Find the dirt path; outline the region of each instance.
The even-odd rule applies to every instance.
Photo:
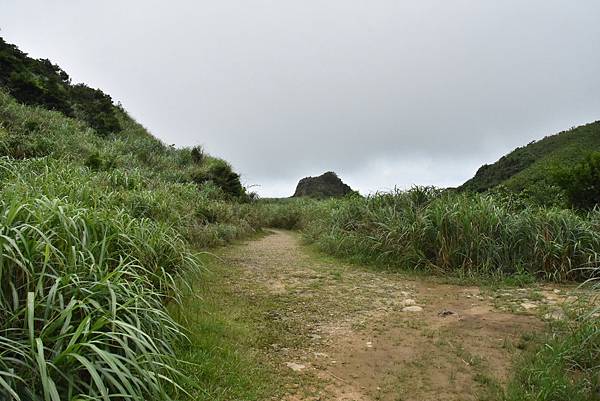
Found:
[[[261,350],[265,361],[277,370],[284,394],[273,398],[291,401],[312,400],[456,400],[497,399],[498,389],[506,383],[513,357],[528,344],[528,334],[543,327],[542,320],[535,316],[560,317],[561,311],[555,306],[565,301],[567,294],[557,289],[482,291],[476,287],[464,287],[408,278],[398,274],[378,272],[314,256],[305,250],[294,233],[274,230],[269,236],[227,249],[222,256],[226,266],[236,271],[235,279],[229,284],[249,302],[264,305],[264,343]]]

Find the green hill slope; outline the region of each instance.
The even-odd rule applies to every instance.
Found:
[[[84,163],[96,169],[120,167],[125,168],[141,168],[166,175],[170,181],[195,183],[201,185],[210,181],[231,197],[242,197],[245,193],[238,176],[227,162],[204,154],[201,148],[189,149],[175,149],[162,143],[132,119],[120,105],[115,105],[110,96],[98,89],[93,89],[83,84],[73,84],[66,72],[46,59],[34,59],[0,38],[0,120],[0,155],[10,156],[18,159],[43,156],[64,157]],[[69,119],[62,119],[56,114],[41,113],[32,108],[17,108],[12,105],[14,99],[21,104],[58,112]]]
[[[550,183],[548,170],[556,165],[569,165],[583,160],[587,154],[593,151],[600,151],[600,121],[597,121],[532,142],[525,146],[516,149],[490,165],[484,165],[476,172],[475,176],[463,184],[459,189],[482,192],[502,184],[511,189],[517,191]]]

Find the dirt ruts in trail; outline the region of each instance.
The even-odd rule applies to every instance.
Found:
[[[528,333],[542,329],[544,323],[527,307],[530,290],[504,290],[501,296],[491,291],[483,291],[478,288],[444,284],[348,265],[332,259],[316,256],[302,246],[296,233],[274,230],[260,239],[227,249],[222,256],[225,264],[236,271],[236,281],[231,283],[250,302],[261,303],[265,309],[263,322],[265,338],[260,352],[265,361],[273,366],[281,380],[282,393],[272,398],[291,401],[310,400],[458,400],[495,399],[509,377],[511,363],[528,339]],[[561,289],[543,289],[553,297],[552,305],[562,301]],[[534,308],[538,311],[549,306],[539,300],[540,293],[536,292]]]

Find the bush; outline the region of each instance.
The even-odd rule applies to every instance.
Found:
[[[571,205],[576,208],[585,209],[593,209],[600,201],[600,152],[596,152],[588,155],[584,161],[570,168],[558,168],[554,174],[556,182],[565,192]]]
[[[110,96],[97,89],[92,89],[83,84],[79,84],[71,87],[69,91],[74,116],[84,121],[97,132],[100,136],[106,136],[112,133],[115,133],[121,130],[121,125],[116,116],[117,109],[114,105]]]
[[[192,148],[190,152],[193,163],[200,164],[204,161],[204,151],[202,147],[200,146],[196,146]]]
[[[203,165],[192,173],[192,180],[199,185],[203,185],[210,182],[219,187],[227,195],[231,198],[239,198],[243,196],[245,192],[241,184],[239,175],[233,171],[232,167],[228,163],[221,159],[213,158],[206,159]]]
[[[101,154],[97,151],[93,151],[85,160],[84,165],[95,171],[106,170],[110,170],[116,167],[116,159],[114,158],[107,157]]]

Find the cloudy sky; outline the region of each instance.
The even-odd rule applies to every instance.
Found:
[[[182,146],[201,144],[211,153],[229,160],[243,176],[243,181],[265,196],[290,196],[299,178],[333,169],[350,185],[364,193],[414,184],[458,185],[471,176],[482,163],[494,161],[517,146],[567,128],[600,119],[600,2],[596,0],[241,0],[186,1],[118,0],[88,1],[4,0],[0,2],[0,35],[35,57],[48,58],[65,69],[75,81],[101,88],[125,106],[130,113],[166,143]]]

